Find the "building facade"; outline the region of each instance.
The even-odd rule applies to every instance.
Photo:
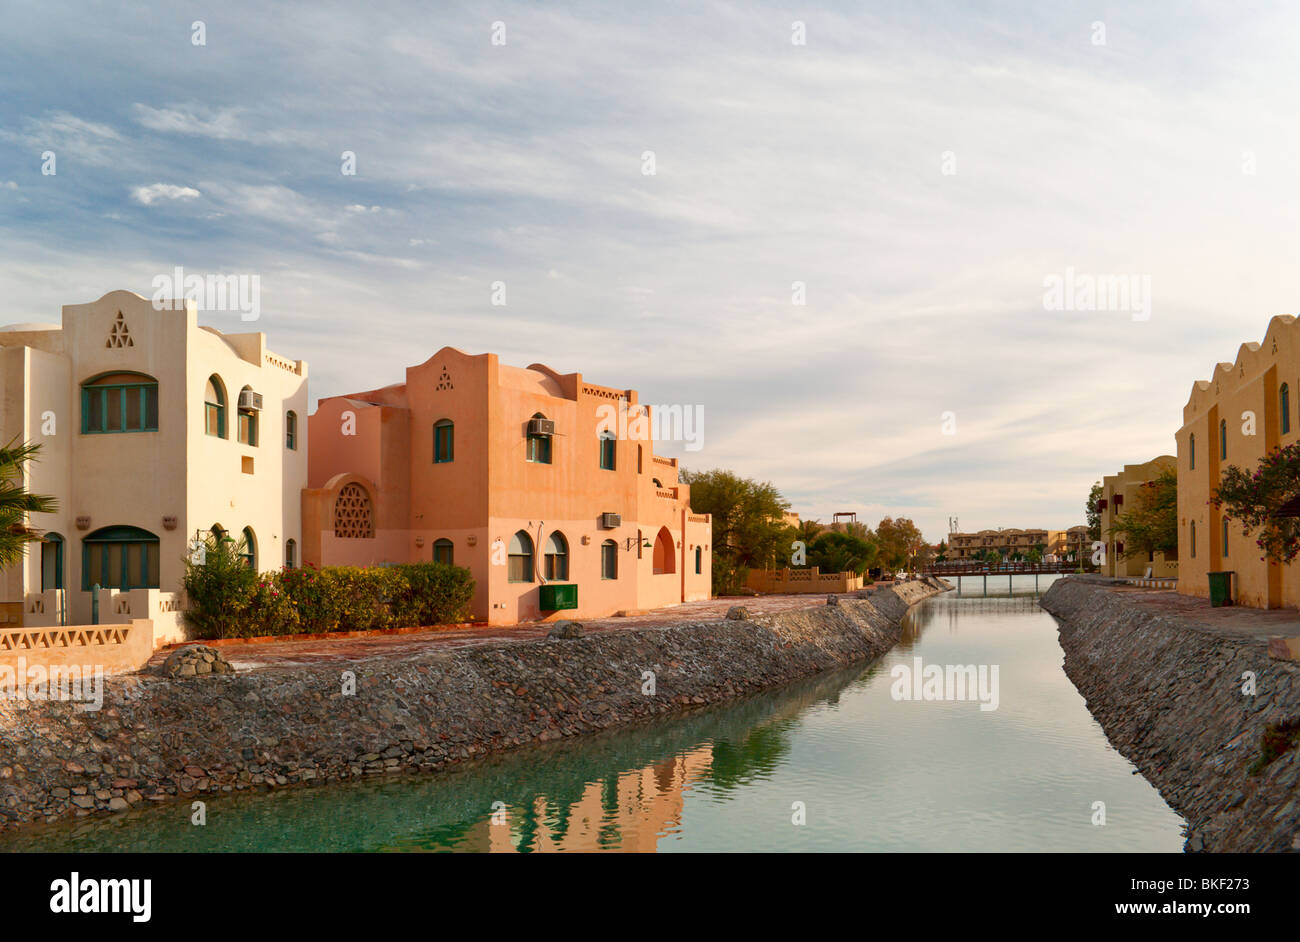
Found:
[[[1300,567],[1263,560],[1253,534],[1247,535],[1208,500],[1229,464],[1252,472],[1267,451],[1294,443],[1300,430],[1296,401],[1300,380],[1300,326],[1291,315],[1273,317],[1262,343],[1245,343],[1239,349],[1234,363],[1219,362],[1209,380],[1194,382],[1177,436],[1179,556],[1178,592],[1208,598],[1208,572],[1234,571],[1233,593],[1238,603],[1263,608],[1300,607]]]
[[[649,407],[639,404],[636,391],[592,385],[578,373],[560,374],[538,363],[523,369],[500,364],[494,354],[470,355],[445,347],[427,361],[407,369],[405,383],[322,400],[308,422],[312,441],[307,490],[303,492],[304,560],[315,565],[359,565],[438,560],[469,568],[476,582],[473,615],[495,625],[553,617],[595,617],[711,597],[711,520],[691,511],[688,486],[679,482],[677,461],[654,455]]]
[[[1004,561],[1017,554],[1023,556],[1036,547],[1045,555],[1048,551],[1049,541],[1049,530],[1037,528],[1022,529],[1016,528],[988,529],[972,533],[954,532],[949,534],[947,557],[953,560],[971,559],[982,553],[996,550]]]
[[[1105,476],[1102,482],[1103,492],[1098,501],[1102,538],[1106,545],[1104,574],[1119,578],[1134,577],[1173,578],[1178,574],[1178,551],[1168,554],[1156,552],[1124,557],[1124,535],[1115,531],[1118,518],[1136,507],[1144,488],[1148,487],[1162,471],[1176,469],[1176,457],[1163,455],[1142,464],[1126,465],[1122,471],[1114,475]]]
[[[263,333],[226,334],[198,324],[194,302],[169,302],[160,306],[129,291],[114,291],[91,303],[63,306],[61,324],[20,324],[0,329],[0,441],[21,440],[42,446],[37,460],[28,465],[28,490],[58,499],[56,513],[34,515],[30,523],[45,534],[44,543],[31,545],[24,561],[0,572],[0,602],[9,625],[88,624],[92,619],[92,588],[99,585],[103,601],[120,592],[178,593],[191,540],[216,528],[235,538],[247,536],[250,562],[261,571],[296,562],[301,544],[301,492],[307,482],[307,366],[268,351]]]

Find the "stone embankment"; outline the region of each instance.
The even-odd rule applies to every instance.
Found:
[[[430,770],[530,743],[563,739],[712,704],[884,654],[898,641],[902,617],[910,606],[948,587],[933,579],[886,586],[836,598],[829,604],[749,617],[738,611],[721,621],[695,622],[457,648],[433,645],[426,651],[375,656],[349,664],[296,665],[227,673],[143,673],[107,678],[101,709],[86,711],[67,701],[0,700],[0,829],[63,817],[124,810],[142,803],[200,799],[221,793],[368,777],[408,770]]]
[[[1300,663],[1270,657],[1268,635],[1273,626],[1287,627],[1274,613],[1206,609],[1206,603],[1165,592],[1149,592],[1071,576],[1052,584],[1041,604],[1058,619],[1065,669],[1114,747],[1134,764],[1187,823],[1186,851],[1285,851],[1300,849],[1300,749],[1293,748],[1259,768],[1262,740],[1267,729],[1300,717]]]

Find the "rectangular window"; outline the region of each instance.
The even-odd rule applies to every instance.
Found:
[[[609,437],[602,437],[600,441],[600,468],[608,470],[616,470],[616,439]]]
[[[255,412],[241,410],[238,414],[238,440],[242,443],[257,447],[257,416]]]
[[[224,437],[224,430],[222,427],[222,407],[208,402],[205,406],[205,433],[210,436],[220,437]]]
[[[508,581],[512,583],[533,583],[532,564],[532,555],[509,555],[508,560]]]
[[[1229,554],[1228,539],[1229,533],[1228,520],[1225,518],[1222,522],[1221,526],[1222,532],[1222,555],[1226,558]]]
[[[82,433],[102,433],[156,431],[158,418],[157,384],[115,384],[87,386],[82,388]]]
[[[551,464],[552,460],[551,436],[529,435],[527,439],[527,458],[528,462]]]
[[[89,542],[84,545],[83,590],[91,590],[96,583],[102,588],[130,589],[137,588],[158,588],[160,575],[160,555],[157,543],[145,542]]]
[[[454,426],[449,424],[436,426],[434,430],[434,463],[445,463],[452,462],[454,457]]]
[[[618,564],[617,555],[617,545],[612,541],[606,541],[602,546],[601,561],[602,579],[617,579],[617,568]]]

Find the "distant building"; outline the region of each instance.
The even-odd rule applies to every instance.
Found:
[[[1179,551],[1178,592],[1207,598],[1209,572],[1233,570],[1236,602],[1261,608],[1300,607],[1300,567],[1262,560],[1254,535],[1242,535],[1241,526],[1208,502],[1224,471],[1230,465],[1253,472],[1262,456],[1275,448],[1296,443],[1300,428],[1296,399],[1300,390],[1300,325],[1292,315],[1272,317],[1262,343],[1241,344],[1234,363],[1219,362],[1209,380],[1195,381],[1183,413],[1183,425],[1176,434],[1177,450]]]
[[[950,533],[947,540],[949,548],[947,554],[950,560],[970,559],[990,551],[997,551],[1004,560],[1018,554],[1024,555],[1036,547],[1045,554],[1049,545],[1049,530],[1037,528],[1022,529],[1008,528],[967,533],[958,532]]]
[[[1141,493],[1163,470],[1176,468],[1176,458],[1164,454],[1143,464],[1127,465],[1118,474],[1105,476],[1102,482],[1103,492],[1098,502],[1102,539],[1106,546],[1104,573],[1114,577],[1139,577],[1172,578],[1178,575],[1178,554],[1176,550],[1169,554],[1149,553],[1123,558],[1125,549],[1123,534],[1117,534],[1114,529],[1118,518],[1134,509],[1140,499]]]

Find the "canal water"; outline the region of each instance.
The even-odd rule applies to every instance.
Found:
[[[56,822],[0,839],[0,849],[12,851],[504,851],[1181,851],[1183,822],[1125,759],[1113,750],[1065,674],[1054,619],[1038,606],[1031,577],[1016,577],[1011,594],[959,598],[954,592],[922,602],[907,617],[902,644],[878,661],[659,724],[528,749],[444,773],[405,776],[382,783],[344,784],[208,799],[205,826],[193,825],[189,803],[149,807],[110,817]],[[952,686],[953,699],[924,699],[927,674],[965,665],[984,668],[985,685]],[[931,696],[950,691],[932,682]]]

